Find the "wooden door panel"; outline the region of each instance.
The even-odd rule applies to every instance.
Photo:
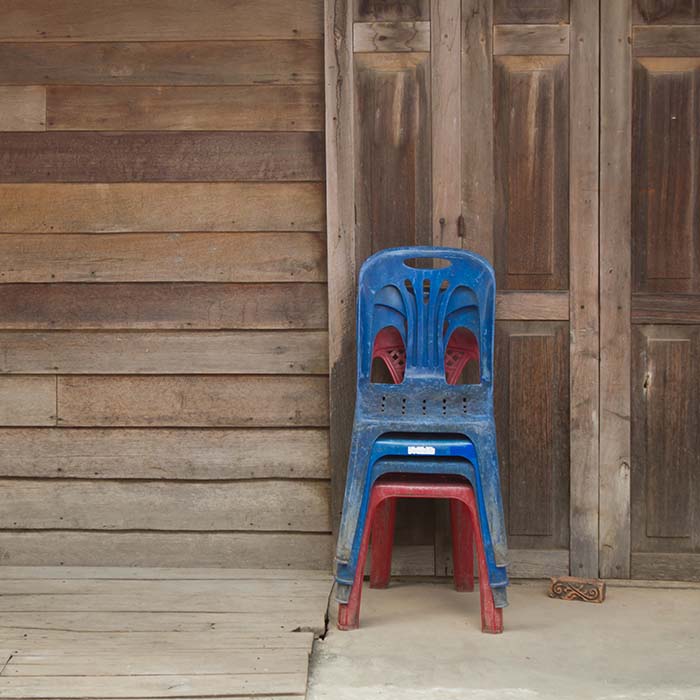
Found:
[[[700,58],[642,58],[634,62],[633,84],[632,169],[634,185],[632,195],[632,222],[633,292],[700,292],[700,258],[697,254],[700,245],[700,231],[697,224],[700,177],[700,140],[696,134],[700,117]]]
[[[601,378],[603,389],[601,407],[601,547],[602,575],[654,578],[700,579],[700,494],[697,486],[700,475],[700,416],[697,399],[700,384],[700,172],[700,139],[697,132],[700,121],[700,28],[689,26],[700,21],[700,5],[694,0],[631,0],[604,6],[601,105],[603,123],[601,190],[605,194],[601,202],[601,293]]]
[[[494,60],[494,161],[495,165],[494,254],[498,289],[554,290],[568,288],[568,102],[568,56],[500,56]]]
[[[632,444],[633,448],[632,513],[633,551],[700,551],[700,531],[694,533],[694,523],[700,523],[700,493],[695,485],[700,451],[700,433],[697,429],[700,416],[696,399],[700,388],[700,326],[647,325],[634,328],[632,379]]]
[[[569,23],[569,0],[494,0],[494,18],[496,23],[501,24],[519,23],[538,24],[544,24]]]
[[[633,0],[633,23],[686,24],[700,23],[700,4],[695,0]]]
[[[369,254],[383,247],[430,242],[473,250],[491,259],[497,272],[498,304],[496,407],[513,576],[544,576],[568,569],[570,543],[575,574],[597,574],[597,512],[598,490],[597,417],[598,358],[597,323],[598,4],[582,0],[411,0],[334,0],[326,3],[327,164],[331,397],[331,449],[335,475],[333,510],[337,518],[341,507],[354,386],[354,301],[357,270]],[[450,572],[449,525],[444,507],[400,512],[397,539],[409,554],[396,568],[405,572]]]
[[[430,0],[357,0],[353,13],[355,21],[359,22],[376,21],[417,20],[428,20],[430,13]]]
[[[358,238],[358,255],[362,260],[378,250],[404,245],[425,245],[431,243],[430,96],[429,53],[360,53],[355,58],[356,141],[357,159],[355,187],[356,195],[356,226],[361,234]]]
[[[497,323],[495,370],[495,392],[500,468],[510,547],[517,549],[546,549],[567,548],[569,535],[569,470],[568,409],[569,391],[568,324],[564,322],[541,322],[501,321]]]

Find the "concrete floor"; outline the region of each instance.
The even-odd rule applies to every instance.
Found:
[[[510,607],[504,611],[505,631],[503,635],[482,635],[479,628],[478,593],[456,593],[448,584],[397,582],[387,590],[370,590],[365,583],[360,630],[339,633],[333,615],[327,638],[315,641],[308,700],[500,700],[700,700],[700,590],[696,588],[658,589],[608,586],[607,599],[602,605],[548,599],[546,582],[515,582],[510,589]]]

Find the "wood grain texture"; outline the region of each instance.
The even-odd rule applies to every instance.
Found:
[[[569,212],[568,171],[569,108],[568,61],[563,57],[513,57],[499,57],[494,64],[495,190],[495,267],[498,286],[502,289],[566,289],[568,285],[568,216]]]
[[[633,9],[633,23],[685,24],[696,24],[700,22],[700,7],[695,0],[631,0]]]
[[[83,676],[79,677],[62,676],[50,677],[20,677],[4,679],[3,684],[10,695],[5,696],[41,699],[48,697],[67,699],[78,695],[95,697],[101,691],[111,698],[134,698],[138,695],[149,695],[164,698],[176,698],[181,691],[177,688],[187,687],[188,691],[200,697],[204,694],[209,694],[215,697],[227,692],[235,692],[239,697],[251,687],[255,693],[260,689],[260,676],[255,674],[241,676],[221,675],[189,675],[100,677]],[[280,696],[286,695],[297,700],[303,696],[296,694],[305,687],[306,673],[270,675],[270,682],[264,686],[278,696],[272,700],[280,700]]]
[[[700,259],[694,252],[700,245],[700,237],[697,226],[697,184],[700,179],[698,159],[700,145],[696,137],[699,116],[698,99],[700,92],[700,57],[691,59],[657,58],[640,59],[634,63],[632,147],[632,225],[633,291],[654,293],[673,292],[700,292]]]
[[[238,429],[230,430],[208,429],[128,429],[0,428],[0,477],[17,477],[107,479],[159,479],[220,480],[268,478],[329,478],[328,433],[321,429]]]
[[[255,86],[211,87],[165,87],[51,86],[46,89],[46,121],[48,130],[187,130],[320,131],[323,123],[323,96],[319,85],[273,86]]]
[[[461,108],[461,76],[460,53],[461,5],[460,0],[433,0],[431,5],[432,42],[430,59],[431,73],[431,135],[432,149],[431,158],[432,180],[432,244],[453,247],[461,247],[459,218],[461,214]]]
[[[397,52],[430,51],[430,32],[431,22],[422,21],[414,22],[358,22],[353,25],[353,48],[355,52]]]
[[[513,549],[555,549],[568,547],[569,491],[569,451],[568,438],[569,402],[568,383],[569,369],[567,323],[558,322],[509,321],[497,323],[497,338],[495,364],[495,402],[502,486],[507,517],[509,541]]]
[[[321,83],[323,70],[322,45],[320,39],[263,41],[182,41],[45,43],[33,42],[0,44],[0,85],[235,85]]]
[[[652,56],[695,57],[700,56],[700,26],[694,25],[684,26],[660,25],[658,26],[635,26],[632,31],[632,51],[634,56]]]
[[[106,284],[92,285],[60,284],[6,284],[0,290],[0,329],[62,330],[97,329],[163,329],[221,330],[240,329],[327,329],[327,292],[324,284],[289,283],[265,284],[204,284],[194,283]]]
[[[569,22],[569,4],[577,0],[538,0],[534,2],[519,0],[494,0],[494,21],[498,24],[521,23],[532,23],[537,24],[544,23],[559,24]]]
[[[0,480],[5,503],[0,516],[0,525],[3,529],[126,530],[249,531],[302,531],[321,532],[330,530],[328,515],[328,481],[265,480],[239,481],[233,483],[146,481],[76,480],[70,479],[30,480]],[[50,509],[45,506],[49,499],[52,505]]]
[[[509,292],[498,292],[496,298],[496,319],[501,320],[569,320],[569,295],[565,292]]]
[[[700,553],[667,553],[655,552],[651,553],[633,552],[631,558],[632,564],[631,569],[633,579],[658,579],[672,581],[700,581]]]
[[[141,132],[133,133],[91,132],[44,132],[40,133],[0,133],[0,182],[110,182],[321,181],[324,176],[322,133],[308,132]]]
[[[15,233],[169,231],[321,231],[324,225],[323,186],[316,183],[177,183],[121,184],[0,184],[0,214],[5,232]]]
[[[700,439],[697,429],[700,414],[695,398],[700,387],[700,333],[695,326],[659,326],[636,326],[633,337],[632,394],[632,457],[635,469],[631,483],[632,493],[632,551],[673,552],[700,552],[700,530],[697,526],[698,494],[695,486]]]
[[[212,650],[211,654],[188,654],[183,651],[159,652],[142,655],[136,653],[131,656],[121,649],[117,649],[111,653],[99,652],[92,657],[88,654],[74,653],[62,649],[56,654],[36,653],[32,650],[19,652],[12,656],[12,662],[5,667],[4,675],[11,678],[33,676],[122,676],[127,662],[130,676],[230,674],[234,685],[237,677],[256,673],[262,675],[254,684],[262,690],[266,689],[265,675],[275,668],[275,673],[303,675],[308,662],[308,653],[304,650],[268,650],[235,651],[228,655],[222,651]],[[246,687],[244,692],[250,692],[254,688]]]
[[[0,374],[248,374],[326,374],[328,370],[327,335],[326,331],[129,331],[125,332],[103,331],[66,331],[54,330],[47,332],[21,331],[0,331]]]
[[[631,51],[627,39],[631,30],[630,4],[625,2],[601,4],[601,63],[600,260],[600,455],[599,575],[606,578],[625,578],[630,576],[630,500],[631,446],[630,442],[631,282],[630,234],[631,188],[631,126],[632,120]]]
[[[429,54],[358,54],[355,58],[355,105],[357,162],[355,175],[357,244],[359,258],[363,260],[376,251],[389,247],[429,243],[431,227],[430,124]]]
[[[570,243],[570,395],[572,399],[570,421],[571,487],[571,575],[590,577],[598,576],[599,436],[599,348],[598,277],[599,255],[598,239],[599,107],[599,6],[595,3],[575,0],[571,7],[570,107],[570,200],[569,221]]]
[[[462,214],[465,224],[465,234],[461,246],[480,254],[493,262],[494,256],[494,201],[493,66],[493,0],[463,0],[462,5],[461,71],[462,81],[469,88],[462,90],[461,124],[462,180]]]
[[[220,580],[256,580],[277,579],[281,581],[292,581],[329,580],[330,575],[321,571],[301,569],[255,569],[233,568],[161,567],[74,567],[68,566],[59,568],[51,566],[15,567],[6,565],[2,570],[2,581],[27,581],[59,579],[63,581],[80,580],[155,580],[159,581],[180,580],[191,580],[198,581],[215,579]],[[290,648],[302,648],[310,650],[310,646],[299,639],[292,638]],[[244,629],[238,639],[247,637],[252,640],[256,638],[254,631],[252,637]],[[279,642],[283,634],[274,636],[271,642]],[[189,631],[195,631],[195,627],[188,627]],[[232,635],[231,641],[237,639],[236,635]],[[305,634],[300,633],[302,640]]]
[[[493,45],[494,55],[569,55],[569,25],[515,25],[494,25],[494,34]]]
[[[14,377],[0,376],[0,425],[7,426],[54,425],[56,421],[56,381],[55,377],[29,376],[20,376]]]
[[[326,171],[328,278],[328,310],[330,387],[329,408],[330,440],[332,478],[331,507],[333,530],[337,532],[342,508],[355,393],[355,289],[357,268],[355,234],[354,120],[353,116],[354,88],[352,43],[353,1],[325,2],[324,29]]]
[[[426,20],[430,19],[430,0],[357,0],[354,4],[354,20],[359,21]]]
[[[92,5],[81,0],[34,0],[29,4],[20,0],[2,0],[0,11],[5,18],[0,34],[0,41],[170,41],[297,38],[317,38],[321,37],[322,0],[302,0],[290,3],[285,0],[274,0],[262,4],[253,0],[222,4],[216,0],[206,0],[193,4],[187,0],[117,0],[95,12],[88,12]]]
[[[245,532],[241,533],[171,532],[135,532],[131,533],[60,531],[0,531],[0,552],[4,563],[28,566],[36,565],[151,566],[182,566],[183,561],[195,566],[215,567],[228,566],[256,568],[299,567],[328,570],[331,564],[333,543],[331,534]]]
[[[326,426],[328,421],[328,381],[322,377],[290,377],[272,376],[264,377],[232,376],[108,377],[58,377],[58,424],[69,426],[144,426],[231,427]]]
[[[696,295],[670,294],[663,294],[655,295],[644,293],[632,295],[632,323],[641,324],[665,323],[672,324],[700,324],[700,296]]]
[[[0,85],[0,131],[43,131],[46,127],[46,91],[44,87],[38,86],[25,86],[17,87]]]
[[[0,283],[83,282],[216,282],[239,283],[270,282],[319,282],[325,279],[325,254],[323,237],[317,233],[297,232],[258,232],[250,233],[218,232],[214,233],[161,233],[45,234],[0,234]],[[92,222],[66,222],[65,228],[88,228]],[[45,227],[52,228],[52,221],[47,210]],[[135,214],[132,208],[124,213],[125,218]],[[139,189],[133,189],[133,197],[138,201]],[[144,216],[148,216],[147,203],[143,202]],[[124,208],[131,207],[131,202],[122,200]],[[102,224],[116,224],[114,219]],[[22,216],[31,217],[30,210]],[[66,209],[66,219],[72,214]]]

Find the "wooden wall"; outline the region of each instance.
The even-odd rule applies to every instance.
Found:
[[[85,0],[0,0],[0,430],[0,563],[11,565],[191,565],[328,567],[330,560],[326,272],[324,199],[322,1],[123,0],[95,5]]]

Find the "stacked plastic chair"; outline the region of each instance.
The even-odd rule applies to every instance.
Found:
[[[451,506],[453,536],[463,541],[476,535],[480,564],[483,630],[497,632],[495,616],[484,622],[484,610],[501,611],[507,604],[507,547],[500,488],[493,407],[493,348],[495,305],[495,278],[489,262],[472,252],[446,248],[416,247],[384,250],[368,259],[361,268],[358,299],[357,353],[357,397],[344,503],[336,556],[336,598],[340,604],[339,627],[349,629],[359,625],[359,603],[368,535],[368,513],[383,518],[384,526],[374,529],[386,539],[393,533],[392,510],[379,502],[395,497],[424,497],[432,494],[463,503],[463,507]],[[372,382],[372,361],[379,356],[388,364],[394,384]],[[456,383],[467,360],[477,357],[479,362],[479,384]],[[458,586],[472,564],[454,550]],[[388,577],[388,571],[374,576],[379,583]],[[391,546],[385,542],[378,549],[390,554]],[[461,539],[459,521],[467,533]]]

